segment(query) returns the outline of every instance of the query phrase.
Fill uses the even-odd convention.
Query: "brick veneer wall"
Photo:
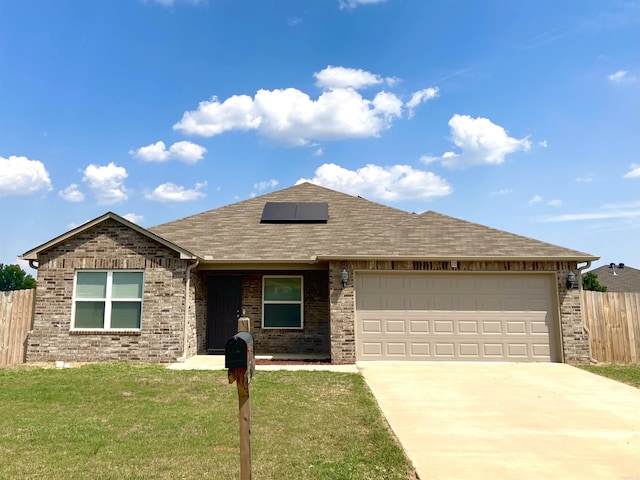
[[[435,271],[498,272],[542,272],[557,273],[557,283],[560,318],[560,330],[563,361],[572,364],[588,364],[591,356],[589,339],[582,320],[580,294],[578,287],[568,291],[565,283],[569,270],[577,274],[577,264],[572,262],[458,262],[457,268],[451,268],[451,262],[373,261],[332,261],[329,267],[330,295],[330,317],[331,361],[335,364],[348,364],[356,361],[355,341],[355,325],[354,270],[374,270]],[[347,286],[343,288],[341,282],[341,273],[344,268],[350,274]]]
[[[40,254],[33,330],[28,339],[27,362],[64,360],[69,361],[97,361],[136,360],[152,362],[173,362],[183,353],[185,274],[189,262],[180,259],[177,253],[109,218],[100,224],[65,241]],[[70,332],[75,271],[80,269],[99,269],[103,270],[130,269],[144,270],[143,317],[140,331],[131,333],[103,332],[96,333]]]
[[[242,302],[243,314],[251,320],[250,330],[254,338],[256,354],[288,353],[293,354],[317,354],[330,356],[329,341],[328,272],[320,270],[311,270],[307,271],[255,271],[242,273],[242,287],[243,293]],[[262,329],[262,279],[264,275],[303,275],[304,307],[303,329],[299,330],[291,329]],[[206,353],[206,313],[207,307],[206,278],[207,272],[203,271],[199,283],[203,289],[198,293],[196,302],[200,311],[198,315],[198,344],[200,353]],[[217,270],[216,275],[225,274]],[[238,271],[232,273],[238,276]]]

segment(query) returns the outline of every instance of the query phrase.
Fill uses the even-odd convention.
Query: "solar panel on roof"
[[[328,220],[328,203],[324,202],[266,202],[263,211],[261,219],[261,223],[326,223]]]
[[[266,223],[278,222],[295,219],[296,209],[296,203],[288,202],[267,202],[264,207],[261,222]]]

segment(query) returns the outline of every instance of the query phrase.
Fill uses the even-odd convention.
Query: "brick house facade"
[[[33,329],[28,339],[27,362],[63,360],[84,362],[91,361],[136,360],[148,362],[172,362],[182,355],[185,303],[185,277],[188,261],[180,259],[177,253],[114,220],[106,221],[49,249],[40,256]],[[71,330],[74,276],[76,270],[115,270],[120,269],[144,271],[143,316],[141,330],[134,332],[80,332]]]
[[[315,354],[340,365],[358,360],[358,332],[355,278],[367,272],[438,274],[537,274],[552,280],[550,296],[558,342],[558,361],[579,364],[590,361],[589,339],[582,320],[579,288],[567,289],[566,279],[569,272],[579,273],[579,263],[594,260],[593,256],[436,214],[414,215],[319,187],[304,184],[148,230],[110,212],[26,253],[22,257],[38,264],[38,281],[33,329],[28,339],[27,361],[126,361],[169,362],[212,351],[210,337],[217,313],[212,313],[211,278],[234,278],[238,289],[237,310],[250,318],[257,353]],[[139,327],[127,329],[76,328],[73,323],[77,272],[113,272],[130,271],[143,273]],[[265,301],[262,279],[273,275],[302,278],[303,328],[263,328]],[[259,221],[264,201],[323,200],[329,205],[329,220],[319,224],[264,225]],[[250,236],[241,233],[250,222],[256,222]],[[342,271],[349,277],[345,287],[342,283]],[[357,218],[365,219],[360,231]]]

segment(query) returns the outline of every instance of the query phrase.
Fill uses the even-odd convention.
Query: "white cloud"
[[[187,141],[176,142],[167,149],[163,140],[156,143],[141,147],[136,150],[130,150],[129,154],[143,161],[150,162],[165,162],[173,159],[181,161],[185,163],[192,164],[197,162],[202,159],[207,151],[206,148],[194,143]]]
[[[538,142],[538,146],[542,147],[543,148],[547,148],[548,146],[548,144],[546,140],[543,140]]]
[[[208,0],[143,0],[143,3],[156,3],[168,7],[172,6],[177,3],[183,3],[193,5],[206,5]]]
[[[196,183],[194,189],[184,189],[186,188],[169,182],[156,187],[152,192],[145,195],[145,198],[155,201],[166,202],[172,201],[177,202],[193,201],[206,196],[201,190],[206,187],[207,183],[208,182]]]
[[[623,178],[640,178],[640,165],[636,164],[631,164],[630,166],[631,170],[625,174]]]
[[[505,195],[513,193],[513,189],[503,189],[499,190],[490,192],[490,195]]]
[[[574,180],[578,183],[589,183],[593,182],[593,178],[590,176],[580,176],[582,177],[578,177]]]
[[[383,201],[399,201],[417,199],[427,200],[436,197],[449,195],[453,190],[446,180],[430,172],[416,170],[407,165],[398,165],[383,167],[371,164],[356,170],[349,170],[332,163],[320,166],[315,172],[315,176],[311,179],[301,179],[296,183],[309,182],[352,194]]]
[[[144,220],[144,216],[133,213],[129,213],[122,216],[126,219],[133,223],[139,224]]]
[[[345,139],[377,137],[386,129],[390,128],[394,120],[403,116],[403,109],[408,108],[411,117],[414,107],[438,95],[438,88],[428,88],[415,93],[406,105],[394,93],[380,91],[371,99],[363,97],[356,89],[385,83],[391,86],[399,80],[394,77],[384,77],[359,69],[330,66],[314,74],[318,83],[324,90],[317,99],[295,88],[267,90],[258,90],[254,97],[247,95],[234,95],[221,102],[216,96],[199,103],[197,109],[184,112],[182,119],[173,126],[174,130],[190,135],[210,137],[233,131],[254,131],[259,135],[286,146],[299,146],[321,141],[333,141]],[[159,143],[144,147],[161,160],[166,157],[164,145]],[[147,154],[140,149],[131,154]]]
[[[543,198],[539,195],[535,195],[535,196],[531,198],[528,202],[529,205],[533,205],[535,204],[543,201]]]
[[[79,186],[77,184],[73,183],[66,188],[58,192],[58,195],[62,198],[67,201],[74,202],[81,202],[85,200],[84,194],[79,190]]]
[[[575,214],[568,214],[548,216],[542,218],[541,220],[545,222],[563,222],[576,221],[593,220],[614,219],[640,217],[640,201],[617,204],[604,205],[597,211]]]
[[[320,147],[316,149],[314,153],[315,156],[322,156],[324,154],[324,150]]]
[[[270,180],[257,183],[253,185],[254,190],[261,192],[266,190],[275,188],[279,183],[278,181],[274,179],[270,179]]]
[[[401,117],[403,104],[401,100],[396,96],[394,94],[382,91],[378,93],[375,97],[373,101],[374,110],[383,115],[389,122],[394,117]]]
[[[144,161],[153,162],[163,162],[169,160],[169,153],[166,149],[164,142],[158,140],[158,142],[140,148],[136,150],[130,150],[129,154]]]
[[[288,18],[287,22],[288,26],[292,26],[291,27],[299,25],[302,21],[302,19],[297,17],[290,17],[292,18]]]
[[[339,4],[341,9],[350,8],[355,8],[360,5],[371,4],[381,3],[387,1],[385,0],[339,0]]]
[[[439,93],[439,89],[431,87],[425,89],[414,92],[410,100],[405,104],[409,110],[408,118],[412,118],[414,114],[414,109],[421,104],[426,102],[431,99],[437,97]]]
[[[562,205],[562,201],[559,199],[554,199],[547,202],[548,207],[549,206],[553,206],[554,207]]]
[[[126,189],[123,184],[124,180],[128,175],[124,167],[119,167],[112,162],[105,166],[99,166],[91,164],[83,171],[84,175],[83,179],[95,193],[98,203],[103,204],[111,204],[127,200],[128,196]]]
[[[300,146],[315,141],[327,141],[351,138],[365,138],[379,136],[382,131],[389,128],[394,117],[400,116],[397,106],[402,104],[392,93],[381,92],[374,101],[368,100],[352,89],[336,89],[323,92],[317,100],[313,100],[306,94],[294,88],[282,90],[259,90],[253,98],[245,95],[233,96],[221,103],[216,97],[200,103],[197,110],[184,112],[183,119],[172,127],[187,134],[209,137],[233,130],[249,131],[254,129],[260,135],[287,146]]]
[[[203,158],[207,150],[206,148],[188,141],[181,141],[173,144],[169,149],[170,157],[188,163],[195,163]]]
[[[625,70],[620,70],[608,76],[608,78],[611,82],[620,84],[623,83],[634,83],[638,78],[634,75],[629,75],[629,72]]]
[[[507,131],[502,127],[493,123],[489,119],[480,117],[474,118],[467,115],[455,114],[449,121],[452,139],[455,145],[461,149],[461,153],[447,152],[440,157],[422,156],[421,160],[425,163],[439,162],[444,166],[449,168],[466,167],[476,165],[497,165],[503,163],[506,155],[520,150],[527,151],[531,149],[531,143],[527,137],[519,139],[508,136]]]
[[[360,69],[356,69],[338,66],[328,66],[319,72],[315,72],[316,86],[327,89],[348,88],[352,88],[357,90],[375,85],[382,84],[385,80],[379,75]]]
[[[624,70],[620,70],[612,74],[608,75],[608,79],[613,82],[621,82],[625,77],[628,73],[629,72]]]
[[[11,156],[8,158],[0,157],[0,196],[27,195],[40,191],[50,191],[52,188],[49,175],[43,163],[37,160],[31,160],[23,156]]]

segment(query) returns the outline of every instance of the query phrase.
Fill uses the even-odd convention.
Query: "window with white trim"
[[[299,329],[303,328],[303,276],[263,276],[263,298],[262,321],[262,328]]]
[[[143,289],[143,272],[123,270],[109,271],[85,270],[76,272],[75,278],[72,329],[77,330],[136,330],[141,328],[142,301]]]

